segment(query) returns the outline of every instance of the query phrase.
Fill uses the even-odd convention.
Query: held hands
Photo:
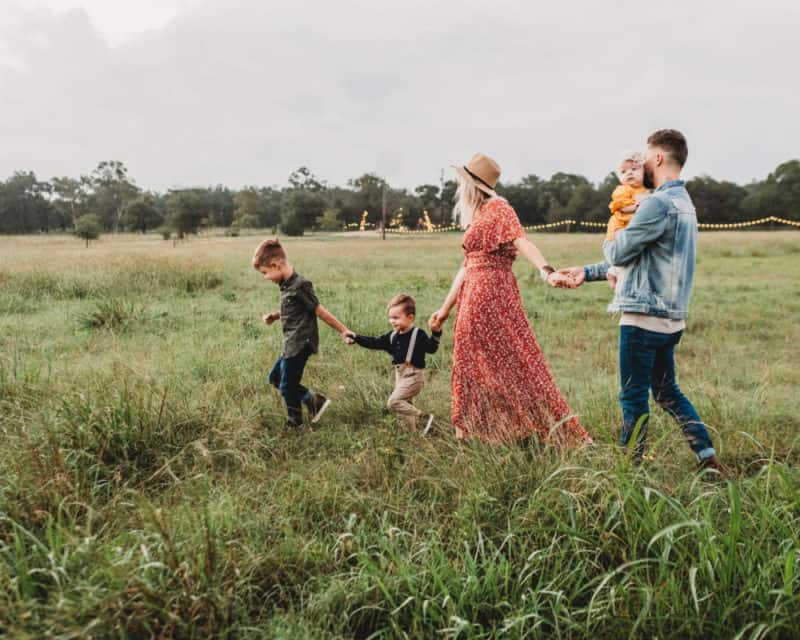
[[[551,286],[563,288],[577,288],[585,282],[585,273],[582,266],[577,266],[561,269],[549,275],[547,281]]]
[[[440,309],[434,313],[429,320],[428,325],[431,330],[437,332],[442,330],[442,326],[449,316],[449,312],[444,311],[443,309]]]
[[[262,320],[266,325],[270,325],[276,321],[280,319],[280,312],[274,312],[262,315]]]
[[[356,334],[348,329],[346,329],[340,333],[342,339],[345,344],[351,345],[355,344],[355,338]]]
[[[559,271],[555,271],[547,275],[547,283],[556,288],[575,288],[578,286],[573,279],[571,275]]]

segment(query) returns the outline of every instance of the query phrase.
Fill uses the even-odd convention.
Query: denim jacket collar
[[[682,187],[685,185],[685,181],[681,179],[671,180],[666,182],[656,189],[655,191],[663,191],[670,188],[677,187]]]

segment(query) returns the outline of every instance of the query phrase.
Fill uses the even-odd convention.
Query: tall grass
[[[259,313],[275,308],[278,293],[248,267],[253,238],[228,238],[173,247],[157,240],[104,240],[88,258],[80,245],[32,243],[0,275],[0,636],[19,638],[640,638],[793,638],[800,627],[800,485],[796,391],[800,380],[793,353],[798,339],[795,234],[704,235],[692,319],[678,354],[680,382],[708,422],[722,457],[735,470],[731,481],[698,474],[680,432],[659,409],[650,420],[651,459],[637,468],[617,446],[616,329],[603,310],[610,293],[602,284],[572,292],[545,290],[521,264],[518,271],[528,311],[560,386],[599,444],[592,449],[573,451],[454,442],[447,429],[450,333],[427,371],[428,386],[418,402],[441,418],[441,432],[428,440],[399,428],[382,408],[391,385],[391,369],[381,355],[345,346],[323,326],[321,355],[310,360],[306,381],[335,399],[321,427],[300,435],[284,432],[281,400],[264,378],[280,346],[279,330],[258,324]],[[457,237],[390,241],[311,239],[289,243],[290,258],[316,285],[322,301],[350,327],[364,333],[382,332],[385,301],[402,288],[416,295],[422,316],[436,308],[459,261]],[[556,265],[596,258],[596,237],[541,236],[536,240]],[[47,265],[35,263],[36,251],[50,252]]]

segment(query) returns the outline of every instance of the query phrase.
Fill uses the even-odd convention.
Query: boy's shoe
[[[311,417],[311,422],[314,423],[318,422],[331,403],[330,399],[320,393],[312,392],[311,398],[307,404]]]
[[[299,433],[303,428],[303,424],[300,422],[296,422],[292,420],[288,420],[285,424],[285,429]]]
[[[421,433],[424,437],[429,434],[433,426],[434,417],[433,414],[426,414],[421,417],[421,420],[424,425]]]

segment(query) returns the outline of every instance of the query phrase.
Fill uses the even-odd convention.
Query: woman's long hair
[[[470,225],[475,215],[486,200],[490,197],[469,181],[459,176],[455,197],[454,215],[458,220],[462,228],[465,229]]]

